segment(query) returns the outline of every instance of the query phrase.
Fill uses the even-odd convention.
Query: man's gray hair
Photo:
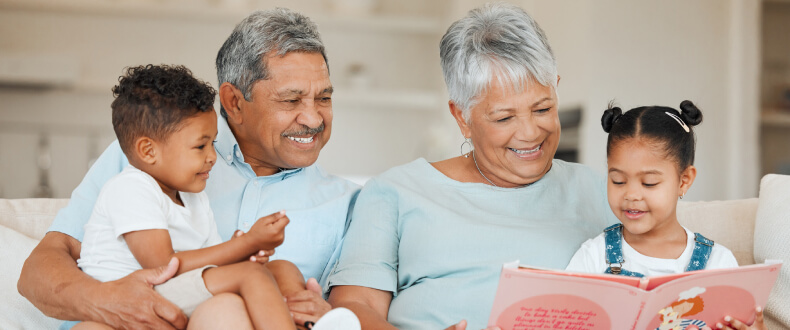
[[[470,109],[476,105],[479,97],[490,87],[491,81],[496,76],[502,86],[508,86],[517,92],[522,91],[533,80],[545,86],[556,88],[557,78],[557,67],[554,55],[543,31],[533,19],[522,9],[513,5],[502,3],[493,3],[470,11],[467,16],[453,23],[442,38],[440,45],[441,64],[450,99],[462,110],[465,120],[469,121]]]
[[[316,24],[307,17],[301,14],[285,8],[276,8],[270,10],[254,12],[239,23],[220,49],[217,56],[216,63],[219,86],[226,82],[238,87],[243,94],[246,101],[250,101],[252,97],[252,86],[256,81],[270,78],[265,57],[271,54],[282,56],[291,52],[320,53],[327,62],[324,45],[318,32]],[[227,118],[226,110],[221,107],[221,114]]]

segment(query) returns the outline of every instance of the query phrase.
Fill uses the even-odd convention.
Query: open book
[[[519,266],[518,261],[504,265],[488,325],[500,327],[504,330],[559,329],[577,330],[600,329],[685,329],[693,324],[699,328],[707,325],[713,328],[726,314],[750,324],[754,321],[756,305],[764,306],[781,267],[781,261],[767,260],[765,264],[744,266],[737,268],[695,271],[677,274],[641,278],[604,274],[590,274],[541,269]]]

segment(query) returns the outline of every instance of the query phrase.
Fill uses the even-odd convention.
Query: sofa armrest
[[[36,240],[40,240],[45,235],[48,228],[59,210],[67,205],[69,199],[0,199],[0,225],[7,227]]]
[[[758,198],[736,200],[696,202],[679,202],[677,210],[678,221],[691,231],[700,233],[731,250],[740,265],[754,264],[754,229],[758,203]]]

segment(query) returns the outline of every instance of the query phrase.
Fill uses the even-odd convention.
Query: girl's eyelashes
[[[643,183],[643,186],[648,187],[653,187],[659,184],[657,183]]]
[[[621,181],[619,181],[611,180],[613,181],[611,182],[615,185],[621,185],[625,183]]]

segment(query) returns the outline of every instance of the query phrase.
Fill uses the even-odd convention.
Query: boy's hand
[[[251,237],[262,250],[271,250],[280,245],[281,245],[284,240],[284,232],[285,226],[290,222],[284,211],[279,212],[258,219],[254,225],[250,229],[245,236]]]
[[[261,264],[265,264],[269,261],[269,257],[273,255],[275,251],[273,248],[269,250],[259,250],[258,253],[254,254],[248,259],[253,262],[257,262]],[[243,236],[244,232],[240,230],[237,230],[231,238],[232,239]]]

